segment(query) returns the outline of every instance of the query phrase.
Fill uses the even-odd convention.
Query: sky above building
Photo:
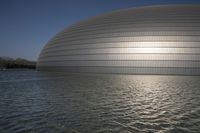
[[[74,23],[87,18],[111,11],[121,9],[134,7],[138,7],[150,5],[157,5],[180,4],[200,4],[200,0],[0,0],[0,56],[2,57],[23,58],[36,61],[41,51],[44,46],[55,34]]]

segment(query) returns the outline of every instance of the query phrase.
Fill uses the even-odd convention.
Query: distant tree
[[[1,70],[3,68],[9,69],[10,68],[24,68],[35,69],[36,67],[36,62],[27,60],[25,59],[19,58],[15,59],[9,58],[5,57],[7,58],[0,57],[0,66]]]

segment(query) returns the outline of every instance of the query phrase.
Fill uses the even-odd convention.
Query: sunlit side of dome
[[[37,65],[37,69],[43,71],[74,73],[109,73],[132,74],[169,74],[192,75],[200,75],[200,5],[171,5],[167,6],[150,6],[116,11],[88,19],[75,24],[70,27],[63,30],[50,40],[43,49],[39,57]]]

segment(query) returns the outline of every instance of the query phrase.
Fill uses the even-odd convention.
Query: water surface
[[[76,74],[66,75],[56,75],[28,70],[11,70],[7,71],[0,71],[0,133],[72,133],[139,133],[137,132],[146,133],[198,133],[200,132],[200,77],[196,76],[170,76],[134,75],[80,75]]]

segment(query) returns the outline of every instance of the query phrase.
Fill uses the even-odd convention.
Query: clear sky
[[[17,58],[18,57],[36,61],[40,52],[49,39],[53,37],[57,32],[70,25],[83,19],[103,13],[119,9],[149,5],[178,4],[200,4],[200,0],[0,0],[0,56],[7,57]]]

